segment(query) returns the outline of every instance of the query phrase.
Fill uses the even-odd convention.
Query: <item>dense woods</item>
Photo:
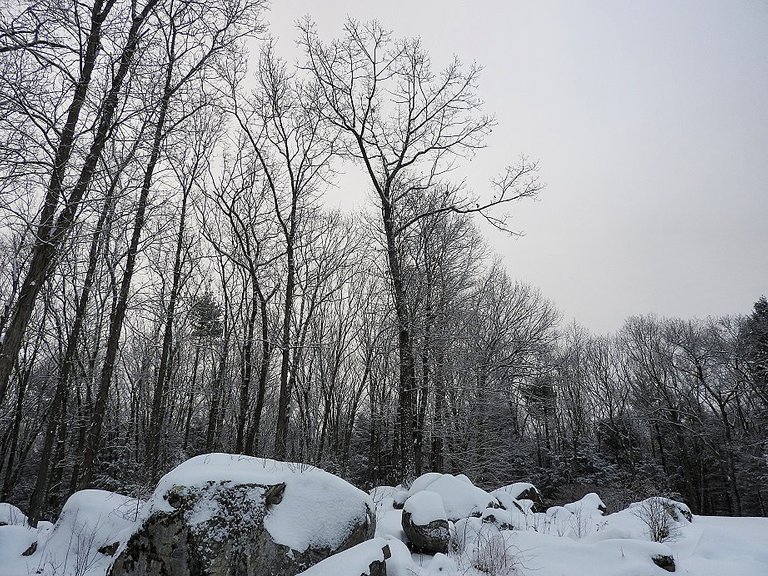
[[[478,231],[479,220],[510,232],[504,213],[541,190],[535,165],[524,158],[483,177],[488,185],[474,193],[457,174],[495,124],[482,110],[476,68],[453,60],[438,68],[417,39],[403,39],[377,25],[347,21],[334,41],[321,40],[311,21],[301,21],[296,33],[304,56],[296,63],[283,60],[265,31],[268,15],[263,1],[99,0],[71,5],[47,0],[0,5],[0,500],[22,504],[32,518],[50,517],[77,488],[96,486],[142,496],[167,469],[198,453],[221,451],[312,463],[363,486],[401,482],[427,471],[464,472],[482,487],[529,479],[555,500],[594,485],[617,504],[660,492],[682,497],[697,513],[765,516],[768,512],[768,303],[763,296],[742,316],[693,320],[633,316],[613,335],[598,336],[562,323],[557,309],[536,288],[512,278]],[[364,175],[369,210],[345,213],[326,209],[322,195],[338,185],[341,167]]]

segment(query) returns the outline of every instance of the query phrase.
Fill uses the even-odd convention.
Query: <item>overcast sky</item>
[[[688,318],[749,312],[755,299],[768,292],[768,0],[641,0],[485,1],[434,0],[382,1],[274,0],[269,20],[282,53],[293,59],[294,20],[309,13],[326,41],[339,35],[346,15],[361,20],[375,19],[402,36],[419,36],[437,64],[453,55],[484,66],[479,88],[487,111],[495,114],[499,125],[472,164],[472,186],[480,190],[488,178],[523,153],[540,162],[540,177],[547,185],[539,201],[515,208],[513,226],[526,234],[519,240],[489,231],[489,243],[503,257],[511,276],[539,287],[562,311],[566,322],[574,319],[595,332],[615,331],[629,315],[650,313]],[[344,206],[365,201],[358,191],[345,191]]]

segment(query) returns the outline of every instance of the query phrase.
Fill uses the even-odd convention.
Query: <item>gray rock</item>
[[[285,488],[285,483],[269,485],[212,481],[198,487],[176,486],[167,493],[168,508],[154,509],[123,548],[109,572],[109,576],[292,576],[335,553],[353,546],[372,537],[375,529],[375,517],[369,509],[365,518],[350,519],[347,538],[336,549],[310,548],[301,551],[276,543],[264,525],[264,518],[271,508],[280,504]]]
[[[661,568],[667,571],[671,572],[675,572],[676,568],[674,557],[670,555],[656,555],[651,558],[654,563]]]
[[[541,494],[536,487],[531,487],[524,490],[518,494],[515,498],[518,500],[522,499],[526,499],[531,500],[534,504],[532,508],[533,512],[542,512],[546,510],[543,501]]]
[[[447,520],[440,519],[434,520],[425,525],[421,525],[415,524],[412,520],[412,514],[405,510],[402,512],[402,527],[409,541],[410,546],[413,551],[431,554],[447,552],[450,538],[449,524]]]

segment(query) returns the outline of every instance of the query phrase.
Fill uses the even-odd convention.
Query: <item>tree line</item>
[[[403,481],[430,470],[464,472],[488,486],[514,477],[534,479],[553,496],[570,485],[595,483],[637,494],[653,491],[679,492],[700,512],[764,514],[765,442],[758,431],[766,422],[767,305],[760,299],[751,316],[693,321],[632,318],[615,337],[597,337],[560,325],[558,311],[535,288],[512,279],[484,242],[474,220],[480,218],[509,233],[504,210],[540,192],[535,164],[523,158],[505,167],[477,194],[457,175],[495,124],[483,111],[477,88],[478,68],[453,59],[437,68],[418,39],[400,38],[375,23],[346,22],[337,40],[323,41],[309,18],[298,22],[299,62],[285,62],[267,33],[263,0],[147,0],[143,3],[103,0],[73,5],[44,0],[2,3],[0,19],[0,498],[26,504],[32,520],[54,513],[71,492],[91,485],[142,495],[170,467],[196,453],[224,451],[314,463],[364,485]],[[352,214],[325,209],[322,198],[347,165],[364,176],[371,209]]]

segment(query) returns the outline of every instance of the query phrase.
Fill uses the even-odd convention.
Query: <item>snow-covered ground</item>
[[[0,527],[0,575],[7,576],[43,575],[48,576],[103,576],[113,561],[104,547],[120,541],[126,541],[134,529],[143,503],[132,498],[101,490],[84,490],[75,493],[67,500],[56,523],[39,522],[37,528],[31,528],[20,513],[13,514],[13,523]]]
[[[486,532],[477,551],[466,554],[450,553],[446,556],[413,555],[417,576],[480,576],[512,574],[536,576],[631,576],[662,575],[670,573],[650,562],[652,555],[672,553],[676,564],[676,573],[694,576],[768,576],[768,518],[741,518],[694,516],[692,524],[683,528],[675,541],[661,544],[638,538],[581,539],[531,530]]]
[[[588,494],[577,502],[549,508],[545,513],[533,513],[530,501],[499,497],[499,502],[508,509],[486,509],[480,518],[470,517],[452,523],[453,544],[448,554],[412,555],[415,566],[406,573],[421,576],[500,576],[511,574],[538,576],[629,576],[661,575],[670,573],[652,561],[652,557],[671,557],[675,564],[675,573],[697,576],[768,576],[768,518],[744,518],[691,516],[686,505],[661,498],[654,498],[634,505],[625,510],[605,516],[603,503],[597,494]],[[394,507],[404,496],[399,488],[381,487],[370,493],[377,504],[377,537],[406,540],[400,523],[401,511]],[[475,490],[466,490],[458,483],[443,480],[437,486],[453,486],[446,499],[456,505],[457,493],[467,492],[466,502],[476,506],[480,499]],[[658,528],[661,523],[669,532],[662,543],[651,541],[651,526]],[[415,482],[408,492],[412,495],[420,490],[429,490],[436,480],[432,477],[429,482]]]
[[[125,543],[147,515],[173,487],[201,485],[210,481],[244,483],[286,483],[284,507],[280,504],[262,520],[280,540],[325,541],[331,535],[328,526],[345,514],[353,502],[373,502],[376,506],[376,537],[318,563],[304,573],[308,576],[358,576],[368,574],[373,564],[385,562],[388,576],[495,576],[518,575],[543,576],[642,576],[665,575],[664,559],[674,561],[675,573],[698,576],[768,576],[768,518],[691,517],[686,505],[663,499],[650,499],[614,514],[604,515],[599,495],[589,494],[577,502],[534,513],[531,501],[515,499],[531,485],[511,485],[505,491],[487,492],[475,486],[464,476],[429,474],[406,487],[382,487],[372,490],[369,498],[333,475],[318,470],[259,460],[259,465],[226,454],[193,459],[164,478],[148,503],[100,490],[79,491],[68,500],[56,524],[44,522],[31,529],[20,509],[0,503],[0,576],[56,575],[105,576],[112,562],[116,543]],[[406,546],[407,538],[401,522],[403,506],[417,523],[450,520],[451,539],[447,554],[412,554]],[[653,525],[662,536],[663,542],[653,542],[651,537]],[[301,490],[311,491],[310,498],[298,497]],[[303,501],[305,509],[295,509]]]

